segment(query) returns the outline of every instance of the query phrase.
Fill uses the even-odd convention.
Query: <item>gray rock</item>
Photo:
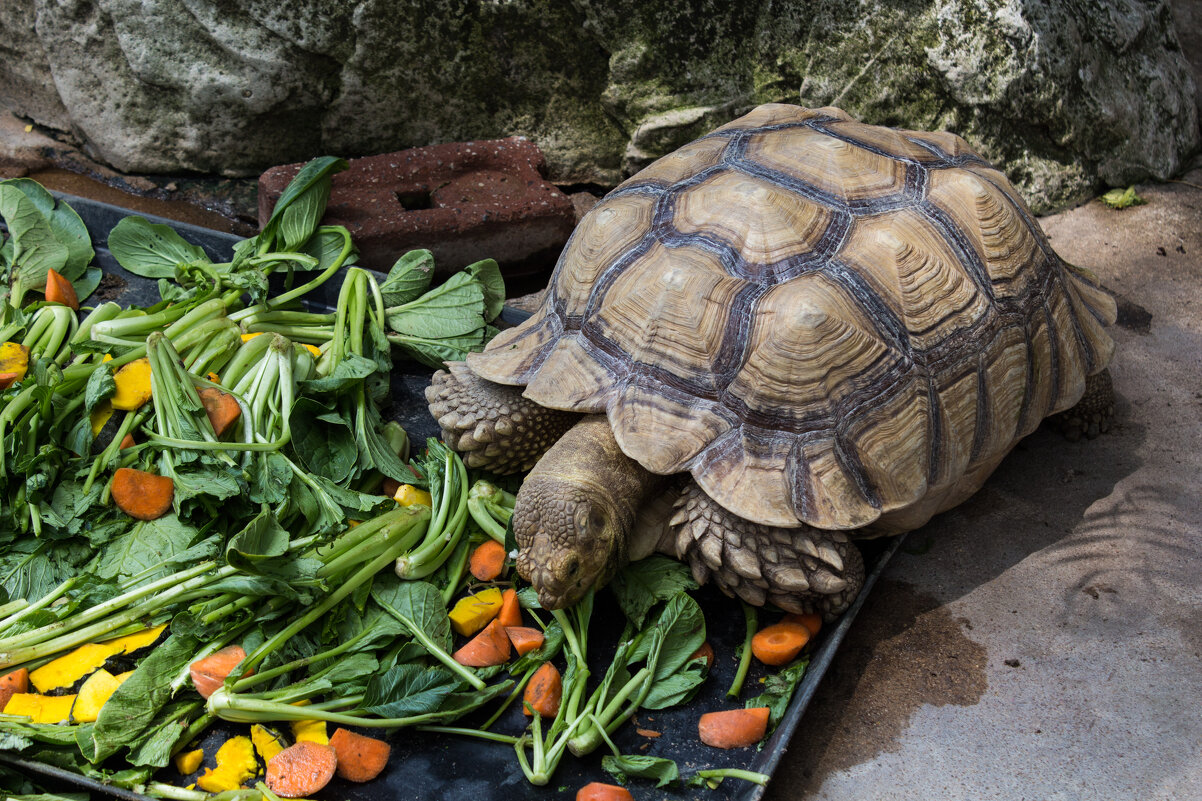
[[[95,158],[128,172],[195,171],[242,175],[323,153],[354,156],[447,141],[527,135],[544,149],[553,181],[612,184],[664,153],[763,101],[840,106],[867,122],[958,132],[1014,179],[1037,210],[1073,203],[1101,187],[1174,174],[1199,142],[1195,84],[1162,0],[812,0],[808,2],[693,0],[506,0],[364,0],[339,4],[315,0],[7,0],[0,12],[6,35],[0,67],[0,102],[27,118],[72,133]]]

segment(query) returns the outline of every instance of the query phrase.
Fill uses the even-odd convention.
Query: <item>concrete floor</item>
[[[1176,183],[1138,186],[1148,205],[1113,212],[1097,201],[1041,221],[1063,258],[1094,270],[1121,299],[1114,378],[1118,400],[1116,429],[1096,440],[1068,443],[1046,427],[1022,442],[975,498],[911,534],[866,605],[818,692],[766,797],[771,801],[1019,799],[1202,799],[1202,475],[1202,169]]]

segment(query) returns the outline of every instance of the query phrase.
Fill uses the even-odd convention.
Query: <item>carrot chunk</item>
[[[712,712],[704,714],[699,719],[699,735],[702,742],[713,747],[728,749],[753,745],[764,737],[767,730],[770,712],[768,706]]]
[[[495,618],[478,634],[453,654],[453,659],[463,665],[473,667],[485,667],[503,664],[510,658],[511,648],[510,640],[504,629]]]
[[[337,756],[333,747],[303,740],[279,752],[267,763],[266,782],[269,788],[279,796],[287,798],[305,798],[323,789],[334,776],[337,768]]]
[[[488,539],[474,549],[469,558],[469,572],[480,581],[493,581],[503,572],[506,558],[506,552],[503,546],[492,539]]]
[[[136,446],[137,443],[132,434],[126,434],[122,439],[119,446],[120,449],[124,449]]]
[[[337,775],[349,781],[366,782],[374,779],[386,768],[392,747],[387,742],[355,733],[343,728],[337,728],[328,743],[337,755]]]
[[[782,622],[790,622],[799,624],[803,626],[808,630],[811,637],[816,636],[822,628],[822,620],[821,616],[815,613],[808,614],[788,614],[782,620]]]
[[[174,492],[173,480],[169,477],[161,476],[130,468],[122,468],[115,470],[111,485],[111,495],[116,506],[128,515],[141,520],[154,520],[166,514],[172,507]]]
[[[7,389],[13,384],[20,380],[23,376],[22,374],[12,371],[7,372],[0,372],[0,392],[1,392]]]
[[[545,662],[534,674],[526,688],[523,697],[523,712],[528,716],[538,715],[544,718],[554,718],[558,712],[562,697],[562,679],[560,673],[551,662]]]
[[[47,280],[44,294],[47,302],[59,304],[69,307],[76,311],[80,310],[76,291],[70,281],[65,278],[54,269],[48,269]]]
[[[497,617],[503,627],[508,628],[523,626],[520,603],[516,589],[510,588],[503,591],[501,609]]]
[[[518,655],[520,656],[542,647],[545,637],[542,632],[535,628],[518,626],[504,628]]]
[[[190,665],[190,674],[194,685],[199,693],[206,699],[222,686],[225,680],[238,664],[246,658],[245,650],[240,645],[230,645],[210,655],[196,661]],[[245,675],[251,675],[252,670]]]
[[[401,485],[397,480],[386,476],[383,480],[381,485],[380,494],[391,498],[395,498],[396,494],[400,489]]]
[[[776,666],[788,663],[799,653],[809,640],[810,634],[806,627],[798,623],[784,621],[763,628],[752,637],[752,651],[754,656],[764,664]]]
[[[230,394],[212,387],[201,387],[197,391],[216,436],[220,437],[240,418],[241,410],[235,398]]]
[[[579,789],[576,795],[576,801],[633,801],[633,795],[624,787],[598,782],[592,782]]]
[[[13,695],[20,693],[27,693],[29,689],[29,672],[27,668],[21,668],[0,677],[0,710],[3,710]]]

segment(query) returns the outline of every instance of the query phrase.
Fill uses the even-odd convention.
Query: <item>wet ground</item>
[[[1137,187],[1148,204],[1115,212],[1098,201],[1042,220],[1054,246],[1067,260],[1094,270],[1121,299],[1117,357],[1112,370],[1119,399],[1114,431],[1093,441],[1067,443],[1045,427],[1020,444],[976,497],[909,536],[851,630],[765,797],[771,801],[1022,799],[1202,799],[1202,598],[1202,331],[1202,169],[1178,182]]]

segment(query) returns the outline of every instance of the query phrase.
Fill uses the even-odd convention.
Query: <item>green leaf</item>
[[[130,528],[127,534],[107,544],[90,568],[90,572],[102,578],[129,577],[153,568],[165,569],[180,564],[181,559],[189,550],[198,533],[196,528],[182,521],[173,512],[154,520],[138,522]]]
[[[61,271],[70,255],[69,249],[56,238],[50,224],[36,206],[21,189],[6,182],[0,182],[0,217],[6,222],[12,245],[11,262],[9,281],[14,293],[12,299],[15,305],[22,305],[25,292],[29,290],[41,291],[45,288],[47,276],[50,269]]]
[[[143,734],[159,720],[161,710],[171,700],[174,680],[196,655],[198,644],[195,639],[173,635],[146,656],[128,679],[122,683],[103,706],[92,731],[93,751],[84,755],[96,765],[123,747],[140,740]]]
[[[679,562],[660,555],[654,555],[629,564],[616,575],[609,585],[627,619],[637,628],[641,629],[647,614],[655,604],[670,599],[682,591],[694,590],[698,587],[688,567]]]
[[[150,279],[174,278],[177,266],[185,263],[210,261],[203,249],[187,242],[168,225],[151,223],[141,216],[130,216],[122,219],[109,234],[108,245],[111,253],[124,269],[136,275]]]
[[[396,718],[432,712],[438,709],[444,701],[459,685],[460,679],[447,670],[437,667],[424,667],[414,664],[402,664],[374,677],[368,682],[363,706],[367,712],[382,717]]]
[[[38,209],[49,225],[57,241],[67,248],[68,255],[60,273],[73,282],[80,278],[95,255],[87,228],[81,218],[67,203],[58,200],[34,180],[26,178],[10,179],[1,183],[20,189]],[[78,295],[80,301],[90,292]]]
[[[379,287],[387,308],[402,305],[417,298],[428,289],[433,275],[434,267],[433,254],[427,250],[413,250],[401,256],[394,264],[385,280]]]
[[[489,327],[483,326],[467,335],[440,339],[430,339],[393,334],[389,334],[388,339],[401,350],[402,354],[416,361],[436,369],[442,368],[447,361],[463,361],[468,353],[482,350],[487,338]]]
[[[654,779],[657,788],[665,786],[679,778],[679,771],[674,760],[646,755],[605,755],[602,760],[602,768],[620,783],[625,785],[630,778]]]
[[[346,229],[339,227],[324,227],[314,233],[300,250],[300,252],[313,257],[317,260],[317,264],[312,267],[304,266],[297,262],[289,261],[289,268],[299,271],[319,271],[324,270],[331,266],[341,254],[342,250],[345,245],[345,238],[341,232]],[[356,263],[358,259],[357,250],[352,244],[351,252],[343,263],[344,266],[350,266]]]
[[[354,353],[348,353],[327,377],[298,382],[300,389],[307,394],[342,394],[354,388],[367,377],[376,372],[378,368],[377,362]]]
[[[474,332],[485,324],[484,315],[486,304],[484,287],[469,274],[464,271],[453,275],[444,283],[413,301],[386,309],[388,323],[391,329],[399,334],[434,339],[463,336]]]
[[[492,259],[486,259],[467,266],[464,270],[475,278],[482,286],[485,298],[485,307],[484,318],[486,322],[490,322],[500,315],[505,303],[505,286],[503,277],[497,262]]]
[[[116,386],[112,370],[106,363],[102,363],[94,369],[88,379],[85,389],[85,411],[90,414],[100,403],[110,398],[116,392]]]
[[[292,478],[292,473],[288,460],[283,454],[276,452],[266,452],[253,462],[248,471],[249,499],[254,504],[278,504],[286,500],[289,484]]]
[[[642,705],[645,709],[661,709],[677,705],[690,699],[705,679],[705,669],[702,663],[691,658],[706,639],[706,630],[704,616],[697,602],[685,592],[680,592],[668,601],[655,624],[663,634],[651,688]]]
[[[803,657],[778,672],[766,677],[761,694],[747,700],[745,704],[746,708],[765,707],[770,708],[769,733],[780,723],[799,684],[804,676],[809,663],[809,657]]]
[[[331,177],[327,175],[315,181],[302,192],[285,208],[280,220],[279,230],[284,240],[285,250],[294,251],[300,249],[313,234],[325,210],[331,191]]]
[[[342,482],[349,478],[358,458],[355,432],[344,418],[316,399],[302,397],[294,403],[289,421],[292,438],[291,445],[299,461],[309,472],[329,479],[335,482]]]
[[[81,276],[73,280],[73,287],[75,290],[77,298],[81,303],[87,299],[98,287],[103,277],[103,271],[98,267],[87,267]]]
[[[337,172],[344,170],[349,166],[347,162],[340,158],[326,156],[314,159],[304,165],[298,173],[289,183],[277,201],[268,221],[263,227],[254,246],[256,249],[274,241],[281,225],[283,216],[289,207],[312,186]]]
[[[1131,186],[1126,189],[1112,189],[1101,196],[1102,202],[1112,209],[1119,210],[1134,206],[1146,204],[1146,200],[1137,195],[1134,186]]]
[[[425,581],[406,581],[387,573],[377,577],[372,586],[371,594],[376,603],[408,621],[425,633],[436,644],[449,652],[453,644],[446,607],[437,588]]]
[[[279,524],[269,505],[263,504],[260,512],[240,531],[231,538],[225,550],[225,557],[228,564],[245,572],[254,573],[260,572],[259,565],[264,562],[274,561],[287,552],[291,535]]]

